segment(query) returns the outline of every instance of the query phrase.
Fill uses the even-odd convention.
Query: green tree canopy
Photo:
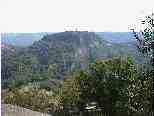
[[[136,68],[130,59],[124,60],[117,58],[114,59],[111,59],[107,60],[99,61],[89,66],[89,70],[85,71],[82,71],[76,74],[75,74],[73,79],[66,80],[62,86],[59,90],[58,98],[59,96],[60,100],[59,102],[60,102],[64,109],[78,109],[83,110],[87,104],[92,102],[96,102],[98,106],[102,108],[104,112],[112,116],[116,114],[116,113],[120,114],[120,113],[125,115],[136,114],[144,115],[150,111],[150,105],[149,107],[151,95],[150,90],[151,90],[150,79],[148,73],[143,73]]]

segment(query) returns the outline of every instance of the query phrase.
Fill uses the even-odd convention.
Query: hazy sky
[[[76,26],[82,30],[99,31],[130,31],[130,29],[135,27],[139,27],[140,22],[144,17],[146,15],[151,14],[154,10],[154,0],[0,0],[0,32],[29,32],[52,31],[61,31],[75,29]]]

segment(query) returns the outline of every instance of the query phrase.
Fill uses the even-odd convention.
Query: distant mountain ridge
[[[43,32],[41,33],[2,33],[1,36],[1,42],[4,44],[12,45],[15,46],[26,47],[33,44],[34,41],[36,41],[40,40],[43,36],[49,34],[44,32]]]
[[[31,45],[35,42],[39,40],[42,40],[40,39],[44,37],[43,36],[50,34],[55,34],[51,32],[41,32],[39,33],[2,33],[1,36],[2,43],[16,46],[26,47]],[[133,38],[133,34],[130,32],[96,32],[100,37],[109,42],[116,43],[122,43],[133,42],[136,40]]]
[[[96,32],[98,35],[102,37],[106,40],[113,43],[121,43],[134,42],[135,40],[133,36],[132,32]]]

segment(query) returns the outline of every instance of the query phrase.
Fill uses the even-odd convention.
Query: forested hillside
[[[109,42],[102,38],[98,35],[93,32],[81,32],[67,31],[69,32],[64,32],[53,34],[49,34],[44,36],[41,40],[34,42],[31,46],[24,48],[16,47],[12,47],[12,48],[7,45],[3,44],[2,49],[2,76],[3,82],[2,80],[2,85],[6,87],[6,88],[12,84],[18,86],[25,84],[36,82],[41,82],[43,85],[54,86],[52,85],[58,82],[54,80],[64,79],[65,76],[74,72],[78,70],[87,68],[89,64],[97,60],[110,58],[117,57],[124,57],[131,56],[136,63],[140,63],[144,62],[144,57],[138,52],[135,44],[129,43],[122,44],[114,43]],[[51,84],[45,84],[49,82]]]

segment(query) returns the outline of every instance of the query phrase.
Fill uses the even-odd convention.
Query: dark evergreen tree
[[[137,40],[139,44],[138,45],[139,50],[144,54],[148,55],[151,59],[152,71],[151,70],[152,80],[152,84],[153,88],[152,93],[152,99],[151,104],[153,109],[154,107],[154,103],[153,99],[154,95],[154,13],[152,13],[152,15],[147,16],[146,15],[145,20],[142,21],[142,24],[146,27],[142,30],[141,31],[141,35],[143,36],[139,36],[139,34],[138,34],[133,30],[135,29],[132,29],[134,36]]]

